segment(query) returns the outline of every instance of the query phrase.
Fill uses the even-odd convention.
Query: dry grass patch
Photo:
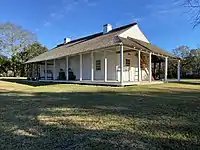
[[[41,85],[37,83],[30,84],[25,82],[13,83],[0,81],[0,149],[199,149],[200,147],[200,92],[200,86],[192,84],[175,84],[177,83],[159,85],[145,86],[138,86],[122,88],[118,88],[94,86],[66,85],[62,84],[50,85]]]

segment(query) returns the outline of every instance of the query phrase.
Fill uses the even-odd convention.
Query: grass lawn
[[[179,84],[175,83],[147,86],[139,86],[120,88],[108,87],[58,84],[53,85],[49,85],[34,83],[29,83],[21,81],[15,83],[10,80],[5,81],[0,81],[0,149],[39,149],[43,150],[48,149],[145,149],[200,149],[200,82],[190,83],[190,82]]]

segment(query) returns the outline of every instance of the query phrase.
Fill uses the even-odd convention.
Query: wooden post
[[[82,53],[80,53],[80,81],[82,81]]]
[[[168,70],[168,57],[165,57],[165,82],[167,82]]]
[[[123,84],[123,46],[121,43],[120,48],[120,82],[122,86]]]
[[[69,68],[68,63],[68,56],[66,56],[65,63],[65,68],[66,80],[68,81],[69,80],[68,69]]]
[[[53,80],[56,80],[56,60],[54,58],[53,63]]]
[[[180,60],[178,60],[178,64],[177,73],[178,80],[180,83]]]
[[[149,53],[149,82],[153,81],[152,80],[152,53]]]
[[[45,61],[45,80],[47,80],[47,61]]]
[[[104,51],[104,82],[107,82],[107,60],[106,51]]]
[[[141,51],[139,49],[138,54],[138,81],[141,82]]]
[[[94,81],[94,52],[92,50],[91,55],[91,81]]]

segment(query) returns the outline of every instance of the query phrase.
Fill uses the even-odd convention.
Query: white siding
[[[102,52],[94,52],[94,80],[104,80],[104,53]],[[101,70],[96,70],[96,61],[99,60],[101,61]]]
[[[126,81],[138,81],[138,72],[137,74],[138,66],[138,58],[136,54],[137,54],[137,53],[133,51],[131,52],[124,52],[124,75],[123,80]],[[120,58],[120,54],[118,54],[117,57],[117,69],[118,67],[117,75],[117,79],[119,82],[120,78],[120,70],[119,68],[120,64],[119,66]],[[129,59],[130,61],[130,67],[126,67],[126,59]]]
[[[56,65],[55,66],[56,75],[55,76],[57,80],[59,76],[59,73],[61,69],[65,72],[65,59],[64,58],[62,59],[56,59],[55,62]],[[52,67],[52,74],[53,72],[53,65]],[[53,63],[53,62],[52,61],[52,63]]]
[[[130,37],[141,40],[145,42],[151,43],[149,41],[145,36],[140,29],[138,25],[136,25],[132,27],[131,28],[124,32],[119,35],[120,37],[124,37],[125,38]]]
[[[101,52],[94,52],[94,79],[97,80],[104,80],[104,55],[103,51]],[[107,61],[107,79],[110,80],[116,80],[116,75],[117,77],[116,73],[117,59],[117,55],[115,51],[112,52],[108,51],[107,53],[106,51]],[[101,70],[96,70],[96,62],[97,60],[101,60]]]
[[[107,52],[106,55],[107,53],[108,63],[107,61],[108,67],[107,66],[108,70],[107,72],[108,74],[108,80],[116,80],[117,79],[116,72],[117,60],[116,56],[117,58],[117,55],[115,51],[113,52]]]
[[[89,53],[85,54],[83,54],[83,64],[82,62],[83,66],[83,70],[82,68],[83,72],[83,80],[91,80],[91,54]]]
[[[124,75],[123,80],[126,81],[138,81],[138,58],[137,53],[138,52],[134,51],[126,52],[125,50],[124,55]],[[107,53],[106,51],[107,59],[107,69],[108,67],[107,74],[108,80],[118,80],[119,82],[120,76],[120,54],[115,51],[108,51]],[[104,53],[105,52],[102,51],[98,52],[94,52],[94,80],[104,80]],[[83,54],[83,64],[82,68],[83,72],[83,80],[91,80],[91,55],[92,54],[88,53],[87,54]],[[74,56],[70,56],[69,59],[69,68],[71,68],[73,72],[76,77],[76,80],[79,80],[80,76],[80,57],[81,56],[78,55]],[[56,72],[56,79],[59,75],[60,69],[63,69],[64,73],[65,71],[66,64],[65,63],[65,58],[61,58],[63,59],[57,59],[55,68]],[[147,80],[148,78],[148,55],[146,55],[147,64],[146,65],[146,72],[145,70],[141,70],[142,81],[143,80]],[[96,70],[96,60],[100,60],[101,62],[101,70]],[[48,65],[47,69],[52,71],[53,74],[53,62],[53,61],[47,63],[52,64],[52,65]],[[40,71],[41,77],[44,77],[44,65],[41,65],[41,67]],[[130,67],[126,67],[126,59],[130,59]]]
[[[69,57],[69,68],[71,68],[73,72],[76,77],[76,80],[79,80],[80,76],[80,56],[78,55],[74,56]]]
[[[136,69],[138,68],[138,58],[136,54],[136,52],[127,52],[129,53],[125,53],[124,56],[124,66],[126,66],[126,59],[130,59],[130,68],[129,73],[126,73],[129,75],[127,75],[129,79],[127,80],[130,81],[137,81],[138,77],[138,73],[136,73]]]

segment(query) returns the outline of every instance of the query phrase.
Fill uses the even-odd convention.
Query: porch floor
[[[100,85],[115,86],[124,86],[139,85],[143,85],[158,84],[162,84],[165,82],[163,81],[152,81],[151,83],[148,81],[134,82],[136,81],[124,81],[122,85],[121,84],[119,81],[109,80],[106,82],[105,82],[102,80],[95,80],[93,81],[89,80],[75,81],[59,80],[38,80],[41,82],[45,82],[60,83],[76,84],[80,84],[95,85]]]

